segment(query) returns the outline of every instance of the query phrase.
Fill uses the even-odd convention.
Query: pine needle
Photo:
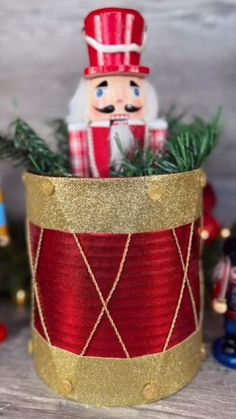
[[[0,136],[0,159],[8,159],[14,162],[12,163],[23,165],[27,171],[37,174],[41,174],[55,176],[71,176],[65,164],[65,159],[63,155],[52,151],[47,145],[43,139],[41,139],[29,125],[21,119],[17,119],[12,125],[14,131],[11,137],[7,136]]]
[[[68,140],[69,136],[67,125],[65,120],[61,118],[57,118],[49,121],[49,125],[53,130],[53,134],[57,144],[58,153],[63,157],[64,161],[64,165],[67,169],[69,172],[70,168],[70,157],[69,144]]]
[[[185,113],[176,114],[173,107],[167,115],[169,126],[169,132],[167,145],[165,153],[157,157],[153,151],[139,147],[132,153],[127,153],[123,151],[118,137],[116,140],[123,157],[119,171],[112,168],[111,175],[117,177],[129,177],[146,176],[175,173],[189,171],[199,168],[206,160],[215,147],[217,143],[220,131],[219,125],[221,112],[219,111],[209,123],[197,117],[189,125],[181,121]],[[0,159],[9,159],[16,165],[23,165],[28,172],[44,175],[55,176],[71,176],[70,171],[70,164],[68,138],[68,134],[66,122],[62,119],[56,119],[50,122],[54,132],[54,136],[57,143],[57,152],[52,151],[45,142],[27,123],[18,118],[12,125],[14,129],[12,135],[0,135]]]
[[[155,153],[149,150],[142,150],[139,146],[132,156],[124,152],[118,143],[118,145],[123,156],[123,160],[119,171],[112,170],[112,176],[120,177],[133,176],[141,176],[176,173],[189,171],[197,169],[205,162],[217,144],[220,132],[219,124],[221,111],[219,110],[210,122],[206,122],[200,118],[195,118],[191,124],[183,123],[181,119],[184,114],[180,114],[176,117],[171,116],[171,122],[169,126],[169,135],[166,152],[157,158]]]

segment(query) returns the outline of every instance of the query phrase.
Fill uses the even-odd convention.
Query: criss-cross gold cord
[[[115,324],[107,306],[107,305],[111,298],[119,281],[123,268],[127,254],[131,236],[130,234],[128,235],[125,247],[116,279],[115,280],[111,290],[107,298],[108,302],[104,300],[103,296],[91,267],[84,252],[81,244],[79,239],[76,234],[73,234],[74,238],[86,267],[93,283],[103,307],[101,311],[90,335],[82,351],[83,355],[84,354],[99,324],[104,313],[106,314],[122,348],[127,358],[131,358],[121,336]]]
[[[164,345],[163,352],[165,352],[168,348],[168,346],[174,330],[176,322],[179,312],[182,301],[185,288],[187,280],[188,271],[189,267],[190,259],[192,245],[192,241],[194,228],[194,222],[193,222],[190,227],[190,231],[188,245],[186,261],[184,268],[184,273],[181,287],[177,304],[174,315],[172,321],[171,326]]]
[[[42,245],[44,237],[44,229],[40,227],[40,232],[38,241],[36,249],[35,259],[33,262],[32,250],[32,246],[30,237],[30,233],[29,222],[27,222],[28,226],[27,225],[28,247],[29,257],[32,276],[32,323],[34,327],[34,302],[36,299],[36,302],[39,314],[40,319],[46,339],[50,346],[52,346],[50,337],[48,332],[40,299],[39,291],[37,281],[37,274],[39,263]]]
[[[195,325],[196,331],[198,327],[198,317],[197,312],[196,305],[193,294],[190,282],[187,274],[186,282],[188,289],[192,306],[193,313]],[[184,274],[185,267],[183,255],[175,229],[172,229],[172,233],[174,237],[176,245],[180,259],[183,271]]]

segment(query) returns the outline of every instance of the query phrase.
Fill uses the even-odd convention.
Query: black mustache
[[[135,107],[134,105],[128,104],[124,106],[126,107],[125,108],[126,112],[132,113],[135,112],[139,111],[141,108],[142,107]]]
[[[107,113],[105,114],[113,113],[115,110],[115,106],[111,105],[109,105],[102,108],[99,108],[95,107],[96,110],[102,113]],[[140,107],[136,107],[130,104],[126,104],[124,110],[129,113],[133,113],[138,111],[142,108]]]
[[[109,105],[102,108],[99,108],[95,107],[96,110],[102,113],[108,113],[106,114],[113,113],[115,111],[115,107],[113,105]]]

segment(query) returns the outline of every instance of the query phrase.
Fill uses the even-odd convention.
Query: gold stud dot
[[[207,352],[206,347],[204,343],[202,343],[201,348],[200,352],[201,350],[201,357],[203,361],[207,356]]]
[[[32,355],[33,353],[33,344],[32,340],[29,340],[28,343],[28,351],[29,355]]]
[[[143,391],[143,395],[146,401],[150,401],[155,400],[158,398],[158,392],[157,385],[154,383],[148,383],[144,386]]]
[[[41,185],[41,190],[44,195],[48,197],[52,196],[54,194],[55,188],[53,184],[50,180],[44,180],[42,184]]]
[[[63,390],[64,394],[68,395],[69,394],[72,392],[73,387],[71,381],[69,379],[65,379],[62,384],[63,384]]]
[[[200,177],[200,185],[203,189],[207,184],[207,176],[205,172],[201,172]]]
[[[159,201],[161,199],[162,195],[162,191],[161,191],[159,186],[154,184],[153,185],[149,185],[148,188],[148,194],[149,198],[153,201]]]

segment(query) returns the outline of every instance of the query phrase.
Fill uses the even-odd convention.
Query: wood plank
[[[156,418],[161,419],[220,419],[224,418],[229,419],[236,417],[236,403],[235,399],[236,387],[236,375],[234,371],[221,367],[210,355],[204,363],[199,373],[192,383],[180,392],[167,399],[148,405],[131,408],[98,408],[82,406],[73,402],[67,401],[56,395],[44,385],[36,375],[32,361],[27,352],[27,342],[30,336],[29,323],[29,310],[20,310],[11,306],[1,303],[0,310],[1,321],[5,321],[9,325],[10,335],[7,341],[0,346],[0,417],[8,419],[20,419],[24,418],[31,419],[55,417],[59,419],[79,418],[84,419],[116,419],[129,418],[152,419]],[[222,319],[208,314],[206,324],[206,342],[209,349],[213,339],[221,333],[221,327]]]

